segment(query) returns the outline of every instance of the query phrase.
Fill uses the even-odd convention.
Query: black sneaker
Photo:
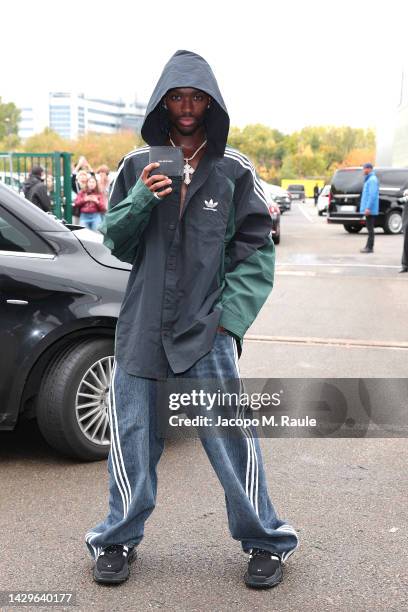
[[[247,586],[255,588],[270,588],[279,584],[282,580],[283,576],[281,560],[278,555],[265,550],[254,548],[251,552],[249,560],[247,572],[245,574],[244,579]]]
[[[362,249],[359,251],[362,253],[372,253],[375,251],[371,248],[366,247]]]
[[[136,557],[136,552],[135,547],[131,548],[123,545],[111,545],[102,549],[96,561],[93,572],[94,581],[101,583],[120,583],[126,581],[129,576],[129,565]]]

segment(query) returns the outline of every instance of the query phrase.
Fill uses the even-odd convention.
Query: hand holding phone
[[[149,163],[143,170],[140,178],[148,188],[156,197],[161,198],[165,197],[171,193],[172,189],[169,185],[171,185],[172,181],[168,176],[161,174],[154,174],[151,176],[148,175],[153,171],[157,170],[160,165],[158,162]]]

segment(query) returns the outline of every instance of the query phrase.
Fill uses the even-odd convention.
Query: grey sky
[[[258,0],[242,3],[218,0],[172,2],[168,1],[140,2],[76,0],[65,3],[46,0],[36,4],[25,0],[6,7],[8,27],[2,27],[2,66],[0,74],[0,95],[6,100],[34,102],[51,91],[81,91],[93,95],[134,97],[147,101],[164,64],[176,49],[190,49],[203,55],[212,66],[227,104],[233,126],[260,122],[288,132],[306,125],[327,124],[375,127],[398,101],[399,82],[406,45],[403,34],[404,4],[395,0],[364,2],[345,0],[341,2],[330,0],[305,2],[289,0],[266,2]]]

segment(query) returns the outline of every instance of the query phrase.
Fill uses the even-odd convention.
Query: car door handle
[[[18,300],[8,299],[7,302],[8,304],[23,305],[28,305],[28,301],[24,300]]]

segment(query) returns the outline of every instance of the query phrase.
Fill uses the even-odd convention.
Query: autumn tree
[[[86,157],[92,167],[96,167],[102,164],[107,164],[111,169],[115,169],[121,158],[130,151],[142,144],[142,138],[130,130],[113,134],[102,134],[89,132],[81,137],[77,140],[69,140],[65,139],[51,129],[47,128],[44,131],[29,138],[25,141],[22,148],[24,152],[31,153],[45,153],[57,151],[72,153],[74,163],[82,154]]]
[[[29,137],[24,143],[23,147],[23,151],[29,153],[48,153],[56,151],[71,151],[72,145],[69,140],[66,140],[57,133],[49,128],[45,128],[42,132]]]
[[[349,152],[340,165],[340,167],[358,166],[362,166],[365,162],[371,162],[373,165],[375,161],[375,148],[356,148],[349,151]]]
[[[256,124],[247,126],[242,129],[235,127],[231,128],[228,140],[228,144],[233,147],[238,149],[252,159],[257,164],[268,166],[275,163],[279,158],[283,156],[283,151],[279,147],[285,136],[278,130],[270,128],[261,124]]]
[[[74,162],[82,155],[84,155],[92,167],[96,167],[102,164],[106,164],[111,169],[115,169],[122,157],[130,151],[142,145],[143,141],[141,137],[132,131],[125,131],[114,134],[101,134],[89,132],[73,143],[72,149]]]
[[[228,143],[249,157],[261,177],[268,182],[279,184],[282,178],[323,178],[328,179],[337,168],[352,165],[360,165],[366,161],[374,161],[375,153],[375,134],[373,130],[343,126],[309,126],[287,135],[276,129],[259,124],[254,124],[242,128],[232,127],[229,134]],[[119,161],[124,155],[143,144],[141,137],[130,130],[112,134],[88,133],[73,141],[67,140],[48,128],[41,133],[31,137],[18,147],[18,136],[14,133],[10,134],[0,142],[0,150],[22,150],[26,152],[40,152],[66,151],[72,153],[74,164],[83,154],[94,168],[102,164],[107,164],[110,169],[115,169]]]

